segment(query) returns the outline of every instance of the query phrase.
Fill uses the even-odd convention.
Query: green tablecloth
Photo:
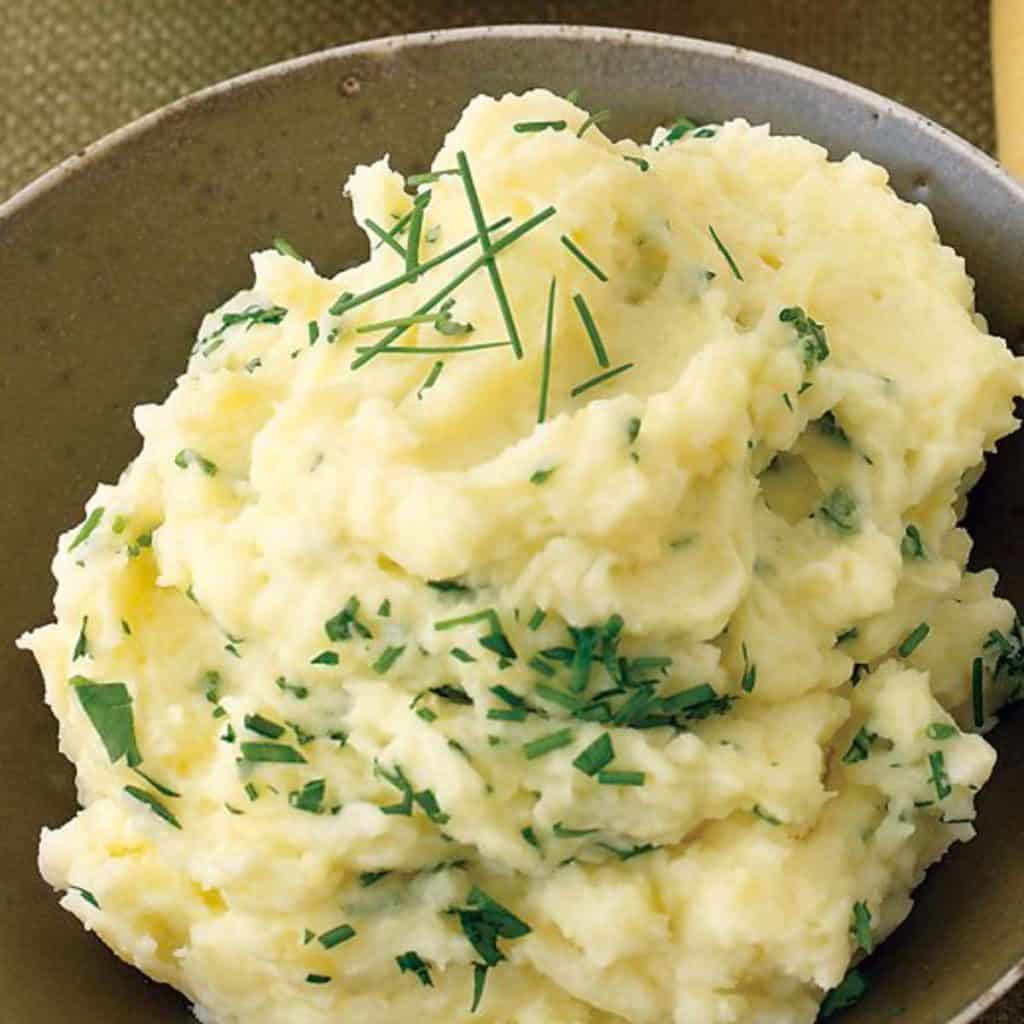
[[[472,0],[4,0],[0,9],[0,105],[3,127],[0,148],[0,200],[62,158],[131,119],[205,85],[278,60],[348,42],[407,31],[505,22],[574,22],[651,29],[725,41],[784,56],[856,81],[919,109],[985,149],[994,148],[988,37],[988,0],[546,0],[542,2]],[[983,1024],[1016,1024],[1024,1019],[1024,991],[1017,991],[983,1018]]]

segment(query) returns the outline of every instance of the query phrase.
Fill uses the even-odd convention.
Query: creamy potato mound
[[[287,245],[254,254],[255,284],[204,320],[186,370],[165,402],[136,409],[143,448],[115,485],[101,485],[55,555],[55,621],[22,639],[39,660],[83,810],[41,839],[40,868],[70,910],[124,959],[186,993],[201,1020],[226,1024],[513,1022],[520,1024],[806,1024],[857,995],[861,979],[847,970],[905,919],[926,867],[973,833],[974,799],[996,760],[982,733],[1024,669],[1012,606],[993,595],[996,573],[965,571],[971,540],[957,523],[986,451],[1011,430],[1022,367],[976,312],[963,260],[939,242],[928,210],[896,199],[883,169],[855,156],[833,163],[819,146],[740,121],[698,129],[683,121],[645,145],[612,141],[573,103],[541,90],[472,101],[436,156],[433,176],[406,181],[384,160],[354,171],[347,188],[370,245],[367,262],[326,278]]]

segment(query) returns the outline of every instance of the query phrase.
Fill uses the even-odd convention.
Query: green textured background
[[[649,29],[725,41],[787,57],[858,82],[919,109],[985,149],[994,148],[987,0],[624,0],[549,0],[529,3],[510,0],[79,0],[0,0],[0,201],[58,161],[116,127],[189,92],[262,65],[336,45],[401,32],[492,23],[571,22]],[[1024,991],[1018,990],[982,1018],[983,1024],[1020,1024],[1024,1019]]]

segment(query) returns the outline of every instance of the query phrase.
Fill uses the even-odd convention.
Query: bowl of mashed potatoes
[[[1016,612],[1014,403],[1024,387],[1024,365],[1009,345],[1022,320],[1023,195],[989,160],[912,113],[826,77],[715,45],[602,31],[503,29],[387,41],[337,50],[228,84],[137,124],[7,204],[1,280],[11,331],[8,560],[19,589],[11,619],[40,670],[68,769],[61,765],[29,659],[11,661],[16,695],[4,734],[12,791],[3,864],[20,883],[2,922],[14,1020],[66,1003],[79,1019],[264,1024],[425,1021],[543,1024],[809,1024],[816,1020],[968,1021],[1006,983],[1024,950],[1013,848],[1024,647]],[[82,926],[126,963],[185,996],[121,971]]]

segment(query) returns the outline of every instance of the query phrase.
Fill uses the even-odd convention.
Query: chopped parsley
[[[603,282],[607,282],[608,278],[604,271],[579,248],[566,234],[560,235],[560,240],[567,250],[596,277]]]
[[[125,684],[120,682],[105,684],[96,683],[82,676],[75,675],[70,681],[83,710],[89,719],[105,748],[112,765],[124,757],[128,766],[134,768],[142,762],[142,757],[138,749],[134,729],[132,698]]]
[[[708,231],[716,246],[726,262],[730,270],[735,278],[742,282],[744,278],[731,254],[720,239],[713,226],[708,225]]]
[[[655,148],[660,149],[677,141],[697,129],[698,125],[686,116],[680,116],[667,131],[665,135],[659,142]]]
[[[191,466],[198,466],[205,475],[212,477],[217,474],[218,468],[215,463],[193,449],[186,448],[179,451],[174,458],[174,464],[181,469],[186,469]]]
[[[930,625],[926,622],[922,622],[910,632],[898,646],[897,651],[901,658],[908,658],[926,638],[930,631]]]
[[[394,958],[401,973],[412,972],[424,987],[433,987],[433,983],[428,966],[416,951],[408,951]]]
[[[73,538],[68,548],[69,552],[74,550],[88,539],[100,523],[103,517],[105,511],[104,507],[96,507],[89,514]]]
[[[181,826],[177,819],[163,804],[159,799],[147,791],[132,785],[128,785],[123,788],[127,794],[150,808],[152,812],[174,828],[180,830]]]
[[[615,757],[611,735],[605,732],[585,748],[573,761],[573,766],[586,775],[593,776],[597,774],[609,764]]]

